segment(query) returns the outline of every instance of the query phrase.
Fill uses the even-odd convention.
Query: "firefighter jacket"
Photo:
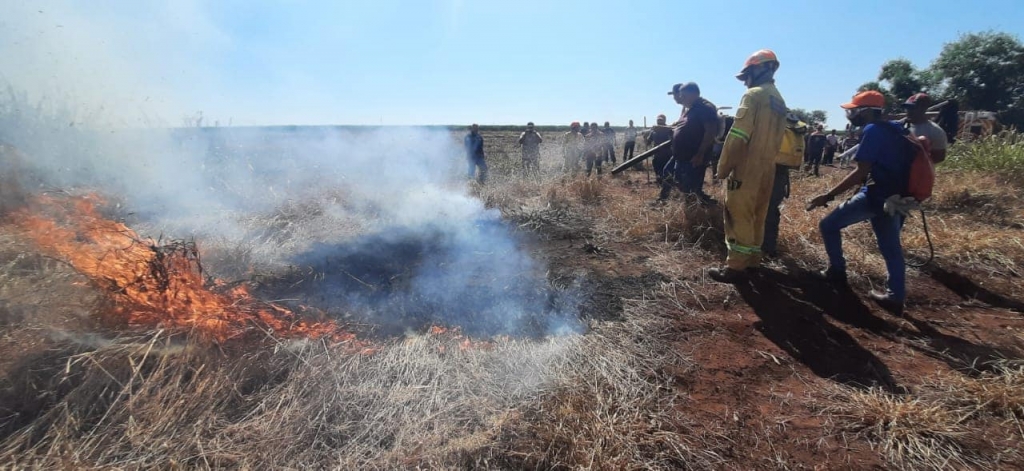
[[[719,163],[717,175],[724,177],[730,175],[736,180],[743,182],[751,176],[760,175],[764,172],[774,173],[775,156],[780,148],[785,127],[787,108],[785,102],[773,83],[769,82],[764,84],[750,88],[742,98],[732,126],[726,138]]]
[[[727,190],[725,205],[725,226],[726,244],[728,248],[727,264],[731,269],[740,270],[755,266],[760,262],[766,217],[773,187],[777,155],[780,150],[786,123],[787,107],[772,81],[749,89],[742,99],[733,124],[726,138],[718,168],[718,176],[726,178]]]

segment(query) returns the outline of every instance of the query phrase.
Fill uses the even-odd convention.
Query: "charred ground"
[[[373,327],[378,343],[371,353],[354,353],[323,342],[265,341],[212,347],[145,331],[114,339],[94,321],[105,308],[102,294],[61,261],[41,256],[9,230],[2,233],[3,396],[2,460],[10,465],[149,466],[176,463],[187,467],[306,466],[382,468],[786,469],[1009,468],[1024,466],[1020,425],[1024,415],[1024,323],[1019,266],[1024,260],[1019,224],[1024,218],[1019,188],[992,175],[942,172],[930,220],[938,256],[929,268],[909,271],[910,300],[906,315],[895,317],[861,296],[885,278],[869,229],[848,230],[851,287],[844,290],[812,280],[808,275],[824,257],[814,228],[822,213],[805,213],[798,203],[840,177],[829,168],[822,178],[798,177],[783,220],[782,259],[769,263],[749,281],[733,287],[711,283],[702,271],[722,258],[720,215],[677,200],[659,208],[647,205],[657,191],[641,172],[590,180],[560,177],[554,135],[545,134],[543,179],[534,182],[517,177],[512,134],[488,135],[493,175],[490,185],[470,190],[502,215],[526,251],[546,265],[546,271],[525,273],[516,288],[535,295],[542,310],[557,305],[558,293],[579,292],[570,301],[587,327],[584,335],[515,339],[476,325],[461,332],[431,333],[428,326],[445,320],[410,293],[408,269],[444,247],[443,241],[378,236],[313,249],[289,271],[238,278],[265,299],[297,299],[329,311],[353,304],[353,291],[413,311],[411,325]],[[925,246],[919,226],[911,220],[903,240],[915,255]],[[380,259],[350,249],[354,244],[379,246]]]

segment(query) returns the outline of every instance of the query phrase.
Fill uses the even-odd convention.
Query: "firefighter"
[[[746,61],[742,70],[736,76],[748,89],[742,98],[732,127],[726,139],[717,172],[718,177],[726,180],[727,189],[724,221],[728,253],[725,268],[709,268],[708,275],[715,281],[729,283],[740,281],[746,274],[746,270],[760,264],[766,215],[775,177],[775,159],[781,145],[786,121],[787,108],[783,98],[774,85],[774,75],[780,64],[774,52],[764,49],[752,54]]]

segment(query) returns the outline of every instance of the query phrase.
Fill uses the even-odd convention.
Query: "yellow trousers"
[[[756,266],[760,263],[762,255],[761,248],[763,243],[765,222],[774,182],[774,171],[765,171],[742,182],[732,179],[726,180],[727,192],[725,201],[724,226],[728,251],[726,263],[729,268],[740,270]]]

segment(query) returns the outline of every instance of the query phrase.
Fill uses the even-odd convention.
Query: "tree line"
[[[883,64],[876,80],[861,85],[857,91],[876,90],[885,94],[890,113],[901,113],[900,105],[910,96],[919,92],[926,92],[937,102],[945,100],[957,100],[960,110],[982,110],[996,112],[1002,124],[1024,129],[1024,45],[1016,36],[1002,32],[988,32],[962,34],[956,41],[946,43],[939,55],[927,68],[918,68],[907,59],[901,58],[890,60]]]

